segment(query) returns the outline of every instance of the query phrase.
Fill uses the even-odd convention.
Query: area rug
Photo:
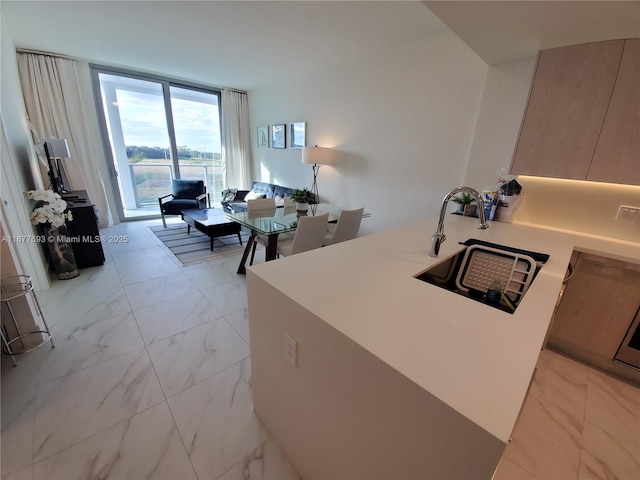
[[[210,238],[206,235],[192,228],[189,234],[187,234],[187,224],[169,224],[166,229],[162,225],[158,226],[149,227],[151,231],[178,259],[184,266],[197,263],[214,260],[221,257],[242,252],[249,238],[249,234],[241,233],[243,245],[239,244],[237,235],[214,238],[214,250],[210,251]]]

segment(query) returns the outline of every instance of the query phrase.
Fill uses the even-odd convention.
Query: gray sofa
[[[254,198],[274,198],[276,201],[276,207],[283,206],[283,198],[291,195],[293,189],[273,184],[261,182],[253,182],[251,190],[246,190],[228,189],[222,192],[222,204],[224,211],[231,213],[234,212],[242,212],[247,211],[247,197]]]

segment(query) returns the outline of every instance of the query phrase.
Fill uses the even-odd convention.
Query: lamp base
[[[315,215],[317,208],[317,204],[320,198],[319,195],[317,181],[317,177],[320,166],[318,164],[314,164],[312,168],[313,168],[313,183],[311,189],[312,193],[314,194],[315,200],[311,205],[311,209],[312,215]]]

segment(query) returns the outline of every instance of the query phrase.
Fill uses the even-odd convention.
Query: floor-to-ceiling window
[[[214,203],[222,190],[223,178],[220,120],[220,91],[181,83],[161,78],[91,66],[98,107],[102,115],[103,135],[111,153],[109,160],[112,186],[119,201],[119,213],[122,220],[159,214],[158,197],[171,192],[171,180],[175,178],[204,180]]]

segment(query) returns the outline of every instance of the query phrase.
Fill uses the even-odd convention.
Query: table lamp
[[[50,138],[52,139],[45,139],[44,146],[49,168],[49,176],[51,183],[51,187],[57,194],[68,193],[66,189],[68,183],[64,169],[61,164],[61,159],[71,157],[66,139]]]
[[[318,171],[321,165],[329,165],[335,162],[335,157],[334,152],[332,149],[317,146],[313,147],[302,147],[302,164],[313,164],[313,182],[311,190],[314,194],[316,203],[311,205],[313,215],[315,211],[319,197],[317,182]]]

